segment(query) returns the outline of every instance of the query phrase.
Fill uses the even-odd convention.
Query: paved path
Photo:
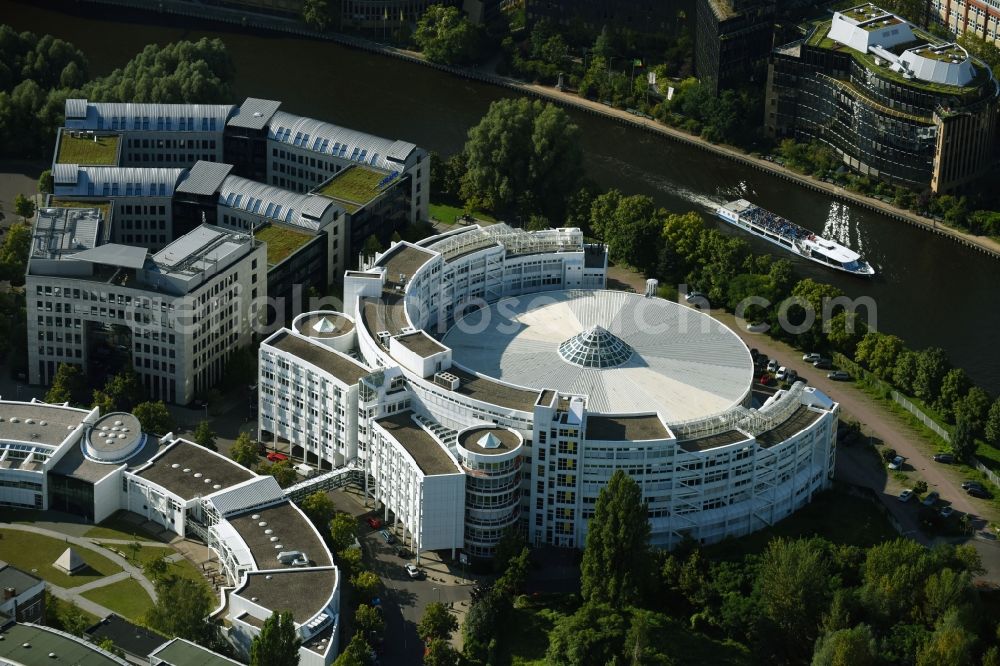
[[[4,528],[32,533],[62,540],[68,543],[96,552],[110,560],[123,569],[122,575],[126,575],[136,580],[155,602],[157,598],[155,587],[151,581],[143,574],[142,570],[112,551],[95,544],[91,538],[77,537],[31,525],[0,523]],[[113,579],[117,574],[97,581],[101,585],[85,585],[79,587],[89,589],[102,586],[118,581]],[[80,588],[72,588],[64,591],[71,594],[77,592]],[[47,583],[55,590],[57,586]],[[155,544],[161,548],[164,544]]]

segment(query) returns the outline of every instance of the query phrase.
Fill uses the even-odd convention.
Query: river
[[[616,187],[625,192],[647,194],[671,211],[698,210],[709,220],[712,205],[742,195],[813,230],[857,249],[877,268],[878,277],[867,281],[836,273],[793,257],[800,274],[835,284],[852,297],[871,296],[876,303],[879,329],[902,336],[912,348],[939,345],[979,383],[994,393],[1000,392],[1000,359],[992,348],[1000,323],[999,262],[983,254],[906,225],[685,146],[595,116],[571,111],[574,120],[583,130],[586,173],[604,188]],[[74,43],[89,56],[92,74],[101,75],[126,62],[147,43],[221,36],[236,64],[235,101],[251,96],[283,100],[283,108],[383,136],[408,140],[445,155],[461,148],[468,128],[477,122],[492,101],[510,95],[509,91],[443,74],[432,69],[323,42],[240,32],[226,25],[208,33],[203,26],[189,31],[178,19],[117,11],[89,4],[49,3],[39,6],[0,0],[0,20],[18,29],[52,34]],[[773,246],[751,238],[757,251],[770,251]]]

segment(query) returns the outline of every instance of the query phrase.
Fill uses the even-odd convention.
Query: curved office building
[[[348,352],[331,349],[307,331],[280,330],[261,346],[261,436],[289,439],[293,452],[320,453],[320,467],[336,467],[340,460],[363,471],[368,493],[402,529],[414,549],[461,549],[470,556],[489,558],[505,529],[523,529],[531,543],[581,548],[599,491],[619,468],[638,482],[647,501],[654,545],[669,547],[687,536],[706,543],[745,534],[776,522],[802,506],[831,482],[838,406],[820,392],[800,384],[766,397],[753,392],[753,368],[748,348],[730,329],[695,310],[660,299],[605,290],[605,248],[585,244],[580,229],[559,229],[530,233],[499,225],[462,228],[415,243],[398,242],[362,270],[346,272],[344,318],[355,322],[356,347]],[[351,396],[344,412],[358,415],[353,425],[340,416],[311,417],[324,392]]]

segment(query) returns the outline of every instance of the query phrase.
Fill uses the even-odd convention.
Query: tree
[[[380,579],[374,572],[368,571],[360,571],[350,578],[350,581],[358,598],[365,600],[370,600],[374,597],[380,583]]]
[[[903,351],[904,347],[902,340],[896,336],[883,334],[876,331],[868,331],[857,345],[855,360],[865,366],[881,379],[889,379],[895,367],[897,357]]]
[[[582,596],[587,602],[606,603],[619,608],[638,601],[647,577],[650,527],[647,516],[647,509],[638,484],[621,470],[617,470],[604,488],[600,490],[596,503],[594,517],[590,520],[581,569],[582,577]]]
[[[955,414],[955,408],[968,392],[972,386],[972,382],[965,370],[960,368],[953,368],[947,372],[942,381],[940,391],[934,406],[945,418],[952,419]]]
[[[434,639],[428,643],[423,662],[425,666],[455,666],[459,665],[460,655],[446,640],[438,639]]]
[[[812,666],[872,666],[878,662],[878,652],[876,643],[870,627],[864,623],[852,628],[847,628],[834,631],[823,636],[817,643],[812,662]]]
[[[528,572],[530,552],[526,545],[524,546],[519,554],[513,557],[509,560],[504,572],[496,581],[494,587],[496,591],[509,599],[511,599],[519,592],[527,578]]]
[[[441,5],[430,5],[418,21],[413,39],[429,61],[446,64],[457,64],[466,62],[476,56],[478,37],[476,29],[463,15],[457,7]]]
[[[966,418],[974,428],[974,436],[979,437],[983,436],[991,405],[991,399],[988,393],[982,388],[978,386],[972,386],[965,395],[952,407],[956,418]]]
[[[525,98],[515,98],[494,101],[481,121],[469,131],[463,154],[465,166],[461,179],[460,194],[469,206],[499,211],[518,209],[522,214],[540,213],[550,220],[563,220],[568,196],[578,189],[582,173],[582,153],[579,128],[570,121],[566,112],[556,106]]]
[[[74,364],[60,363],[54,376],[50,387],[45,396],[45,402],[52,404],[71,403],[77,402],[77,398],[85,389],[85,384],[79,366]]]
[[[659,256],[660,240],[666,215],[665,211],[656,209],[652,199],[644,195],[624,196],[615,189],[595,199],[592,205],[590,228],[606,242],[609,254],[613,260],[630,264],[643,272],[651,272]]]
[[[26,219],[33,217],[35,210],[35,204],[33,199],[26,197],[22,194],[17,194],[15,198],[14,205],[15,213],[21,217],[23,222],[28,220]]]
[[[273,476],[278,483],[283,488],[291,485],[297,480],[297,475],[295,470],[290,461],[286,460],[282,460],[268,466],[262,470],[265,474]]]
[[[363,569],[362,556],[361,550],[357,548],[349,547],[337,551],[337,557],[341,568],[345,576],[349,576],[353,572],[358,572]]]
[[[996,447],[1000,447],[1000,398],[997,398],[990,407],[985,426],[985,437],[988,442]]]
[[[941,382],[951,366],[944,349],[936,347],[931,347],[918,352],[917,371],[913,384],[914,395],[925,402],[930,403],[936,399],[940,390]]]
[[[144,391],[138,376],[132,368],[128,368],[108,379],[103,390],[113,404],[113,411],[131,411],[135,405],[143,401]]]
[[[116,656],[125,658],[124,650],[115,645],[114,641],[110,637],[106,637],[98,642],[97,646],[101,649]]]
[[[3,243],[0,247],[0,279],[10,280],[14,285],[20,285],[24,283],[28,260],[32,239],[31,225],[24,223],[15,223],[9,227]]]
[[[329,525],[331,546],[334,551],[338,552],[353,545],[357,535],[357,522],[350,514],[344,513],[337,513],[331,520]]]
[[[366,259],[373,258],[384,249],[377,236],[373,234],[367,238],[363,247],[362,253]]]
[[[325,491],[318,490],[305,497],[300,504],[302,509],[314,524],[321,526],[329,523],[335,512],[335,507],[333,502]]]
[[[507,567],[511,559],[519,555],[522,551],[525,545],[524,536],[515,524],[505,529],[496,547],[493,560],[493,567],[495,572],[503,572]]]
[[[931,574],[924,585],[923,619],[929,625],[933,625],[946,616],[949,611],[963,606],[972,602],[974,591],[972,585],[971,573],[967,571],[957,571],[949,567],[945,567],[940,571]]]
[[[216,443],[216,434],[212,429],[207,420],[200,421],[193,434],[194,442],[200,446],[209,450],[214,451],[218,450]]]
[[[831,571],[822,542],[815,540],[774,538],[769,544],[761,559],[757,574],[757,586],[760,598],[761,615],[777,629],[777,634],[783,638],[771,647],[785,657],[783,661],[800,662],[811,654],[817,637],[816,631],[823,613],[829,608]]]
[[[196,642],[207,639],[212,627],[205,620],[211,611],[212,603],[202,582],[178,576],[163,579],[157,587],[157,599],[154,605],[146,614],[146,622],[149,626],[166,635],[179,637]]]
[[[363,636],[359,633],[355,633],[347,647],[343,650],[334,663],[334,666],[370,666],[372,663],[372,651],[370,646]]]
[[[259,634],[253,638],[250,647],[250,666],[296,666],[299,661],[298,649],[301,643],[294,625],[292,613],[275,611],[264,622]]]
[[[54,190],[53,176],[50,169],[46,169],[39,176],[37,187],[39,193],[44,194],[51,194]]]
[[[253,469],[259,461],[259,450],[256,444],[252,442],[248,433],[241,432],[230,449],[230,455],[234,461],[248,468]]]
[[[969,666],[973,665],[972,650],[976,640],[976,635],[964,626],[960,618],[958,609],[953,608],[938,622],[930,638],[918,652],[916,666],[938,666],[946,664],[950,666]]]
[[[558,621],[549,636],[549,647],[546,653],[545,663],[560,666],[602,665],[617,662],[625,639],[627,628],[620,607],[596,603],[588,602],[573,614]]]
[[[132,412],[135,417],[139,420],[144,432],[151,434],[164,435],[174,430],[175,426],[175,422],[166,405],[161,401],[148,401],[136,405]]]
[[[975,453],[977,447],[974,438],[974,429],[972,424],[965,418],[961,416],[957,421],[951,436],[950,445],[953,452],[958,459],[967,462],[969,462]]]
[[[164,553],[142,563],[142,568],[143,574],[155,584],[159,584],[168,576],[169,568],[169,563]]]
[[[330,12],[327,0],[304,0],[302,7],[302,15],[304,21],[322,31],[326,30],[330,22]]]
[[[893,369],[891,380],[894,385],[903,392],[912,393],[913,387],[917,372],[917,363],[918,357],[916,353],[909,350],[903,350],[897,357],[895,365]]]
[[[92,406],[99,408],[101,413],[105,414],[116,411],[114,401],[112,398],[102,391],[95,389],[92,393]]]
[[[873,616],[885,622],[896,622],[908,620],[919,607],[918,600],[922,594],[924,583],[936,565],[922,545],[907,539],[899,538],[872,547],[868,550],[862,572],[862,584],[860,592],[862,603]]]
[[[544,231],[552,227],[548,219],[542,215],[535,214],[531,214],[525,228],[528,231]]]
[[[354,623],[356,630],[369,640],[373,641],[382,636],[385,626],[383,615],[379,608],[363,603],[358,606],[354,616]]]
[[[417,628],[420,638],[428,643],[435,639],[450,640],[451,636],[458,628],[458,621],[449,611],[445,605],[439,602],[431,602],[426,608]]]

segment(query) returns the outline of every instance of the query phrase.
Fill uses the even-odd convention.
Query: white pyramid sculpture
[[[53,565],[57,569],[71,575],[86,567],[86,563],[71,547],[66,549]]]
[[[335,325],[325,316],[318,321],[312,327],[316,333],[325,334],[334,332],[336,329]]]
[[[485,449],[493,449],[500,448],[502,442],[493,433],[487,433],[478,440],[478,445]]]

